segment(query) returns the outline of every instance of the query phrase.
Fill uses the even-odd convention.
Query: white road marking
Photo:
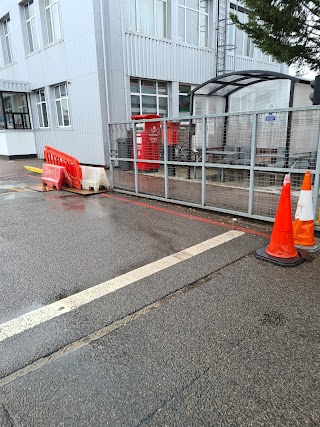
[[[205,241],[181,251],[129,272],[110,280],[48,305],[25,314],[0,325],[0,342],[21,333],[45,322],[53,319],[78,308],[95,300],[147,277],[179,263],[225,243],[243,235],[244,232],[233,230],[227,232]]]

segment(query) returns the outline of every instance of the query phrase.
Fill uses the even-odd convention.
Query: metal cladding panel
[[[143,77],[161,80],[178,81],[193,83],[200,83],[212,77],[214,71],[215,57],[213,51],[195,47],[181,45],[166,41],[154,39],[146,36],[129,33],[125,33],[126,49],[126,75],[133,76]]]
[[[101,143],[101,135],[97,129],[96,134],[83,134],[70,130],[70,131],[56,129],[52,131],[35,131],[35,135],[38,158],[44,158],[44,147],[47,145],[55,148],[77,158],[81,164],[105,165],[104,153],[103,152],[103,147]]]
[[[159,40],[140,35],[125,33],[126,49],[126,67],[127,65],[126,75],[133,76],[145,77],[162,80],[173,80],[174,72],[174,52],[172,43],[167,41]]]
[[[215,69],[215,55],[213,51],[196,47],[181,45],[177,44],[175,57],[177,62],[176,67],[177,73],[176,80],[188,83],[195,83],[199,84],[209,79],[214,75]]]
[[[281,64],[271,62],[267,62],[259,60],[253,58],[238,56],[230,55],[226,55],[226,73],[235,70],[251,70],[256,69],[277,72],[281,72],[282,68]]]
[[[50,103],[49,114],[50,129],[46,131],[42,129],[35,130],[37,151],[39,156],[43,158],[43,150],[45,145],[49,145],[76,157],[81,163],[105,165],[101,120],[101,113],[99,99],[99,87],[97,74],[92,74],[89,79],[87,75],[74,78],[69,86],[70,110],[71,124],[70,128],[57,128],[56,118],[55,103]]]

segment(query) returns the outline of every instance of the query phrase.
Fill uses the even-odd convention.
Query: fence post
[[[207,129],[206,128],[207,123],[207,119],[205,116],[202,120],[202,154],[201,152],[202,158],[201,156],[202,161],[201,163],[202,167],[202,171],[201,200],[201,204],[203,208],[205,206],[206,196],[206,170],[205,166],[206,160],[206,133]]]
[[[112,153],[114,152],[111,148],[111,126],[108,122],[107,125],[107,139],[109,160],[110,176],[111,185],[112,191],[114,188],[114,161]]]
[[[255,167],[256,152],[256,148],[257,126],[257,120],[258,116],[255,112],[253,115],[252,132],[251,150],[250,163],[250,169],[249,190],[248,212],[249,216],[253,214],[253,209],[254,189],[254,177],[255,171],[254,167]]]
[[[139,192],[139,183],[138,170],[138,166],[137,157],[138,159],[137,152],[137,141],[136,128],[136,124],[137,123],[133,122],[133,148],[134,160],[133,158],[134,165],[135,183],[135,193],[138,194]]]
[[[315,222],[317,221],[318,215],[318,202],[319,196],[320,170],[320,126],[319,129],[318,138],[317,155],[317,159],[316,163],[315,176],[313,194],[314,214]],[[319,112],[320,114],[320,109]]]
[[[168,152],[167,133],[167,122],[165,119],[163,122],[163,133],[164,153],[164,170],[165,190],[165,199],[168,199]]]

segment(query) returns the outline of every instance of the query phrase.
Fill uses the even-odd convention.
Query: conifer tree
[[[247,33],[255,45],[261,49],[264,53],[272,55],[277,61],[285,63],[289,65],[295,64],[300,68],[307,66],[312,70],[320,70],[320,0],[309,1],[287,0],[243,0],[242,3],[247,10],[248,16],[248,23],[240,23],[236,15],[231,13],[230,17],[237,27]]]

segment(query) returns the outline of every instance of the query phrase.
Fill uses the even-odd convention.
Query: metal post
[[[135,193],[138,194],[139,192],[139,183],[138,170],[138,166],[137,157],[138,159],[137,152],[137,141],[136,128],[136,124],[137,123],[133,122],[133,147],[134,161],[134,165],[135,183]]]
[[[319,193],[320,173],[320,126],[319,129],[318,143],[317,152],[317,159],[316,163],[315,176],[313,192],[314,215],[315,221],[317,221],[318,215],[318,205]],[[320,114],[320,109],[319,112]]]
[[[201,161],[202,169],[202,185],[201,190],[202,188],[201,198],[201,202],[203,208],[205,206],[206,194],[206,170],[205,166],[206,160],[206,134],[207,128],[206,130],[207,124],[207,119],[206,117],[202,119],[202,128],[203,126],[202,133],[202,163]]]
[[[168,199],[168,152],[167,133],[167,122],[166,119],[163,123],[163,133],[164,153],[164,170],[165,188],[165,199]]]
[[[250,161],[250,169],[249,190],[249,195],[248,210],[248,214],[251,215],[253,214],[253,210],[254,188],[254,176],[255,170],[254,170],[256,155],[256,148],[257,126],[257,119],[258,117],[256,113],[253,115],[252,132],[251,152]]]
[[[114,188],[114,162],[112,154],[111,145],[111,126],[108,122],[107,124],[107,141],[109,157],[110,162],[109,163],[110,173],[111,185],[112,191]]]

